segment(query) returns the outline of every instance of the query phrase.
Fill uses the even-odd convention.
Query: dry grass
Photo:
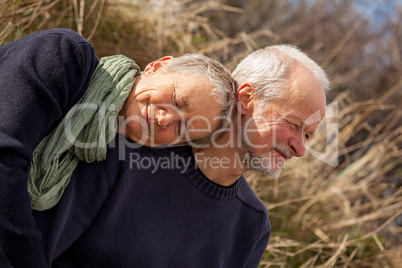
[[[22,0],[18,1],[1,1],[0,4],[1,15],[0,20],[0,44],[11,41],[24,35],[36,31],[59,27],[63,27],[76,30],[80,34],[84,35],[84,23],[91,27],[86,37],[90,40],[97,29],[106,0],[94,0],[89,6],[89,1],[81,0],[62,1],[58,0]]]
[[[269,209],[273,230],[269,245],[260,267],[398,267],[402,261],[402,186],[402,141],[401,80],[402,36],[401,29],[402,7],[395,1],[395,16],[390,18],[376,31],[370,30],[367,18],[350,8],[355,1],[298,1],[293,6],[286,1],[268,1],[248,0],[245,6],[241,0],[198,1],[192,0],[68,0],[14,0],[0,2],[0,45],[35,31],[58,27],[70,28],[80,33],[92,42],[99,57],[114,54],[124,54],[136,60],[141,66],[163,55],[178,55],[188,52],[199,52],[219,60],[232,70],[243,57],[259,47],[281,43],[292,43],[306,51],[328,71],[333,90],[329,94],[332,105],[338,106],[338,112],[327,118],[318,134],[309,145],[310,151],[304,158],[291,160],[279,179],[274,180],[254,173],[247,174],[250,183]],[[314,151],[335,157],[337,165],[325,163],[312,155]],[[382,5],[394,0],[383,0]],[[369,14],[374,18],[382,14]]]

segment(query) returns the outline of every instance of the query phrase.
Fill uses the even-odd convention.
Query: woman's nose
[[[176,111],[172,111],[164,109],[160,109],[157,114],[157,122],[160,127],[164,129],[168,127],[171,123],[176,121],[180,119],[179,116],[179,115]]]

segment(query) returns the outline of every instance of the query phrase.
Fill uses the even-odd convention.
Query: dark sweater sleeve
[[[255,246],[247,263],[245,267],[248,268],[255,268],[259,267],[260,262],[263,255],[267,247],[270,236],[271,230],[271,226],[269,220],[267,219],[269,218],[264,215],[263,220],[264,223],[262,229],[261,235],[257,242],[256,246]]]
[[[36,230],[27,189],[27,171],[28,165],[32,158],[32,152],[37,143],[53,128],[76,102],[80,99],[87,88],[92,74],[98,62],[92,47],[85,39],[73,31],[64,29],[53,29],[32,34],[0,47],[0,247],[13,267],[47,267],[40,244],[40,233]]]

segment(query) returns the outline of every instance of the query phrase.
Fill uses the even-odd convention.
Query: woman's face
[[[221,107],[211,94],[213,87],[208,78],[202,75],[192,75],[177,73],[169,73],[162,71],[147,71],[137,79],[132,90],[119,114],[121,119],[119,125],[119,132],[123,134],[132,140],[147,146],[152,146],[166,144],[178,143],[208,137],[218,126],[221,118],[219,118]]]

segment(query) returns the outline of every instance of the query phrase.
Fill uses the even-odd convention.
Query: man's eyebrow
[[[303,129],[305,131],[309,134],[310,134],[310,136],[314,135],[315,131],[311,130],[311,125],[316,122],[312,122],[309,124],[306,123],[307,119],[306,120],[302,120],[298,115],[296,115],[292,114],[294,115],[289,115],[285,118],[288,119],[292,122],[290,123],[296,123],[300,125]]]
[[[297,123],[307,126],[308,126],[316,122],[319,122],[317,121],[313,121],[309,123],[307,123],[307,122],[309,118],[308,118],[304,120],[301,117],[297,115],[293,114],[294,115],[289,115],[285,118],[292,120],[297,121]]]
[[[299,116],[295,115],[291,114],[293,115],[289,115],[285,116],[286,119],[292,121],[292,123],[296,123],[303,124],[305,123]],[[294,122],[295,121],[297,122]]]

